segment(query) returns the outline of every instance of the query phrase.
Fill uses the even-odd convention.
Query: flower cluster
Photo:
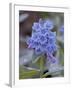
[[[39,55],[43,53],[47,55],[48,61],[49,59],[54,62],[55,60],[55,59],[52,54],[57,50],[56,41],[56,32],[52,32],[52,30],[54,27],[54,25],[52,21],[48,19],[45,20],[39,19],[39,22],[37,22],[33,23],[32,30],[32,35],[27,42],[28,46],[28,48],[33,48],[35,50],[35,54]]]

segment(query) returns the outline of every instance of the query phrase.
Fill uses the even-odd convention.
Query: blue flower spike
[[[32,27],[33,31],[32,29],[32,35],[28,41],[28,43],[27,43],[29,48],[35,49],[34,50],[36,55],[46,54],[47,58],[51,60],[52,63],[54,63],[56,59],[54,58],[53,53],[57,50],[56,39],[56,32],[53,32],[52,30],[54,27],[54,25],[52,21],[48,19],[46,20],[39,19],[39,22],[34,22]]]

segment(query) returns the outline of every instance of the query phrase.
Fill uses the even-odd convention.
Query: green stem
[[[44,68],[44,56],[41,56],[40,59],[40,77],[41,79],[43,74]]]

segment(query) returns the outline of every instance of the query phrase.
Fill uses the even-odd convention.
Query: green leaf
[[[40,59],[41,55],[40,56],[34,57],[32,61],[32,63],[35,63]]]
[[[36,62],[33,62],[33,65],[31,63],[30,66],[29,66],[30,68],[36,68],[33,70],[33,69],[28,69],[28,67],[21,66],[19,67],[19,77],[20,79],[28,79],[28,78],[39,78],[39,77],[42,78],[43,73],[45,68],[45,56],[44,55],[42,55],[36,58],[36,59],[38,59],[38,60],[36,60]],[[34,67],[32,66],[35,65]],[[36,66],[38,66],[36,67]],[[38,68],[37,68],[38,67]]]
[[[32,78],[40,73],[39,71],[33,70],[29,70],[21,66],[20,65],[19,72],[19,79],[25,79]]]
[[[45,56],[43,55],[41,55],[38,59],[36,63],[40,68],[40,79],[42,77],[45,66]]]

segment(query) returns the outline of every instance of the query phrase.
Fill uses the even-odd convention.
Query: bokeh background
[[[61,31],[60,33],[60,28],[63,24],[64,26],[64,13],[49,12],[45,12],[29,11],[21,11],[20,9],[19,14],[19,79],[23,79],[38,78],[46,78],[59,77],[63,77],[64,75],[64,35]],[[57,35],[57,39],[58,49],[56,55],[56,56],[58,59],[58,61],[57,62],[53,64],[49,64],[49,63],[45,61],[47,60],[42,60],[45,58],[41,57],[43,58],[33,58],[35,57],[33,53],[33,50],[29,49],[28,50],[28,46],[26,42],[29,36],[30,38],[32,31],[32,26],[34,22],[38,22],[40,18],[44,19],[48,18],[46,19],[50,19],[53,20],[54,24],[55,24],[54,31],[56,31]],[[40,69],[43,69],[43,73],[41,77]],[[50,71],[52,72],[49,72]]]

